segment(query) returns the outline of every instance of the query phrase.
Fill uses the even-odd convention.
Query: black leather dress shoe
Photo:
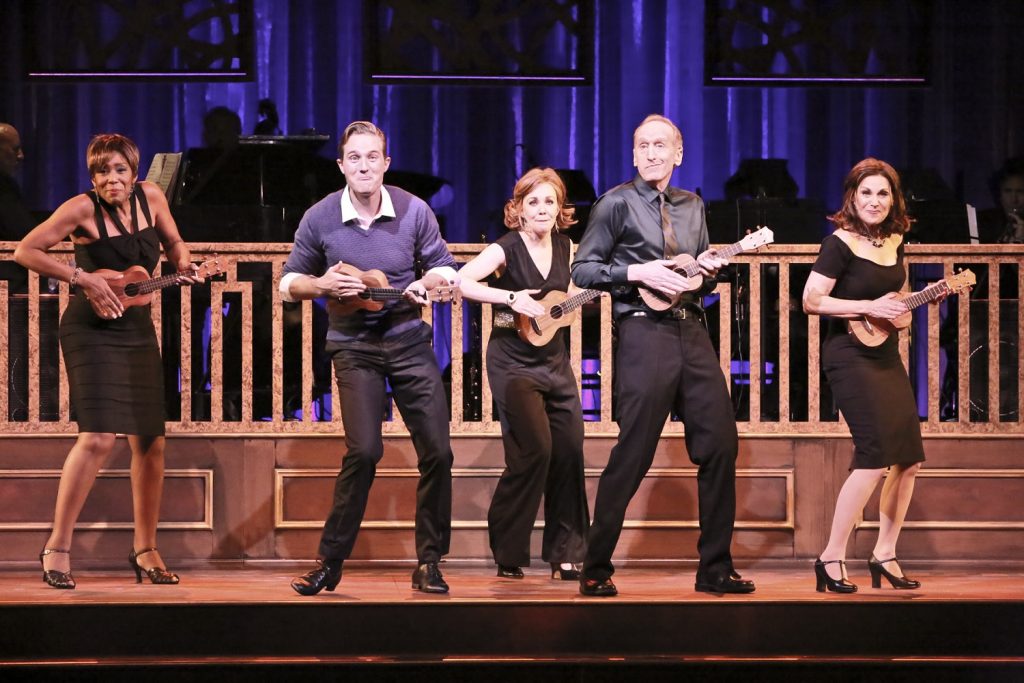
[[[517,579],[524,579],[524,573],[520,566],[511,566],[499,564],[497,566],[497,576],[502,578]]]
[[[696,579],[695,590],[699,592],[716,593],[727,593],[740,594],[753,593],[755,590],[755,585],[753,581],[742,579],[733,570],[729,574],[711,575],[698,575]]]
[[[450,590],[448,584],[445,582],[436,562],[430,562],[419,565],[412,575],[412,582],[411,587],[416,590],[429,593],[446,593]]]
[[[580,578],[580,593],[585,596],[594,597],[611,597],[616,596],[618,591],[616,587],[610,578],[601,580]]]
[[[322,590],[333,591],[340,581],[342,573],[342,560],[317,560],[317,567],[306,574],[292,580],[291,586],[299,595],[309,596],[316,595]]]

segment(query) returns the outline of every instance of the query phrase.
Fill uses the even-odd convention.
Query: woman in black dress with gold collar
[[[94,190],[72,197],[22,240],[15,253],[16,262],[41,275],[69,282],[73,295],[60,321],[59,337],[69,380],[70,400],[78,421],[79,435],[65,462],[59,485],[52,533],[40,555],[44,581],[55,588],[75,588],[70,565],[70,551],[74,525],[100,469],[111,452],[117,434],[125,434],[132,452],[131,477],[135,531],[129,561],[139,582],[144,572],[153,583],[178,584],[178,576],[167,571],[156,547],[156,533],[164,475],[164,401],[161,361],[149,305],[125,307],[96,269],[124,270],[139,264],[152,274],[159,261],[161,243],[169,261],[177,266],[182,282],[200,282],[190,261],[190,252],[179,234],[162,191],[152,183],[138,182],[139,150],[131,140],[118,134],[95,135],[85,153]],[[46,250],[70,236],[74,245],[76,266],[51,258]]]
[[[917,472],[925,459],[916,400],[898,349],[896,333],[876,347],[865,346],[847,331],[846,320],[870,317],[891,320],[909,311],[906,304],[895,296],[906,281],[903,238],[910,226],[896,171],[887,163],[870,157],[856,164],[845,179],[843,207],[830,218],[837,227],[834,233],[825,238],[802,295],[805,313],[827,316],[827,335],[822,350],[822,365],[838,407],[850,429],[854,445],[851,472],[839,493],[828,543],[815,564],[816,590],[852,594],[858,587],[847,579],[845,557],[849,536],[875,488],[885,475],[880,501],[879,534],[867,566],[876,589],[884,576],[895,589],[915,589],[921,584],[903,575],[894,550],[910,503]]]
[[[506,465],[497,485],[488,513],[489,541],[501,578],[523,579],[522,567],[530,565],[530,537],[542,497],[545,507],[542,558],[551,565],[551,578],[575,582],[579,577],[578,565],[584,557],[589,516],[584,485],[583,449],[584,431],[579,393],[561,328],[547,343],[537,347],[520,339],[513,323],[515,314],[536,317],[545,313],[545,307],[536,300],[555,290],[564,292],[569,288],[570,239],[557,231],[575,223],[572,207],[566,206],[566,187],[553,169],[534,168],[520,177],[505,207],[505,225],[511,230],[460,269],[460,288],[466,298],[493,304],[495,322],[487,347],[487,376],[499,410]],[[490,286],[479,283],[486,278]]]

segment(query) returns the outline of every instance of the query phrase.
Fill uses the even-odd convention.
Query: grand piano
[[[171,171],[169,181],[164,186],[178,228],[186,241],[209,242],[290,242],[305,210],[315,202],[344,185],[344,178],[334,161],[316,153],[330,138],[325,135],[302,135],[298,136],[247,136],[239,138],[239,145],[228,148],[192,148],[182,154],[176,171]]]

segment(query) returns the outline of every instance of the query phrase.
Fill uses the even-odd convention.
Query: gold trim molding
[[[203,504],[203,517],[202,521],[182,522],[158,522],[158,530],[213,530],[213,469],[186,468],[165,470],[164,478],[200,478],[203,482],[204,497]],[[59,479],[62,471],[47,469],[1,469],[0,478],[7,479]],[[0,531],[21,531],[50,530],[52,526],[52,519],[44,522],[0,522]],[[74,530],[109,530],[134,529],[134,522],[77,522]],[[97,477],[107,479],[130,479],[130,469],[105,469],[100,471]]]
[[[323,520],[284,520],[284,480],[288,478],[335,478],[339,470],[330,468],[274,468],[274,529],[322,529]],[[737,469],[737,478],[781,478],[785,480],[786,492],[785,508],[786,519],[778,521],[750,521],[736,520],[735,529],[795,531],[795,517],[794,470],[781,468]],[[699,520],[627,520],[622,527],[628,529],[699,529]],[[415,523],[411,520],[364,520],[359,528],[393,530],[414,529]],[[696,479],[698,468],[650,468],[649,476],[664,478],[670,477]],[[503,468],[453,468],[453,478],[499,477]],[[383,478],[419,478],[419,472],[414,468],[380,468],[375,476]],[[451,528],[462,530],[480,530],[488,528],[486,520],[453,520]],[[585,468],[586,478],[598,478],[603,470],[596,468]],[[542,529],[542,523],[535,522],[534,529]]]
[[[908,520],[903,523],[903,529],[930,530],[966,530],[1007,531],[1024,529],[1024,521],[979,521],[975,522],[951,520],[924,520],[918,521]],[[1024,479],[1024,469],[1014,469],[936,468],[932,469],[922,468],[917,475],[917,479]],[[856,529],[879,529],[879,521],[861,521]]]

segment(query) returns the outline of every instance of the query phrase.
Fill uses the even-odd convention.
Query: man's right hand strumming
[[[316,278],[316,285],[322,295],[337,299],[354,296],[366,290],[366,284],[359,278],[343,271],[343,263],[340,261],[328,269],[323,276]]]
[[[667,296],[673,297],[687,290],[687,279],[673,270],[675,263],[672,259],[663,259],[640,264],[631,264],[626,271],[629,281],[642,284],[649,288]]]

